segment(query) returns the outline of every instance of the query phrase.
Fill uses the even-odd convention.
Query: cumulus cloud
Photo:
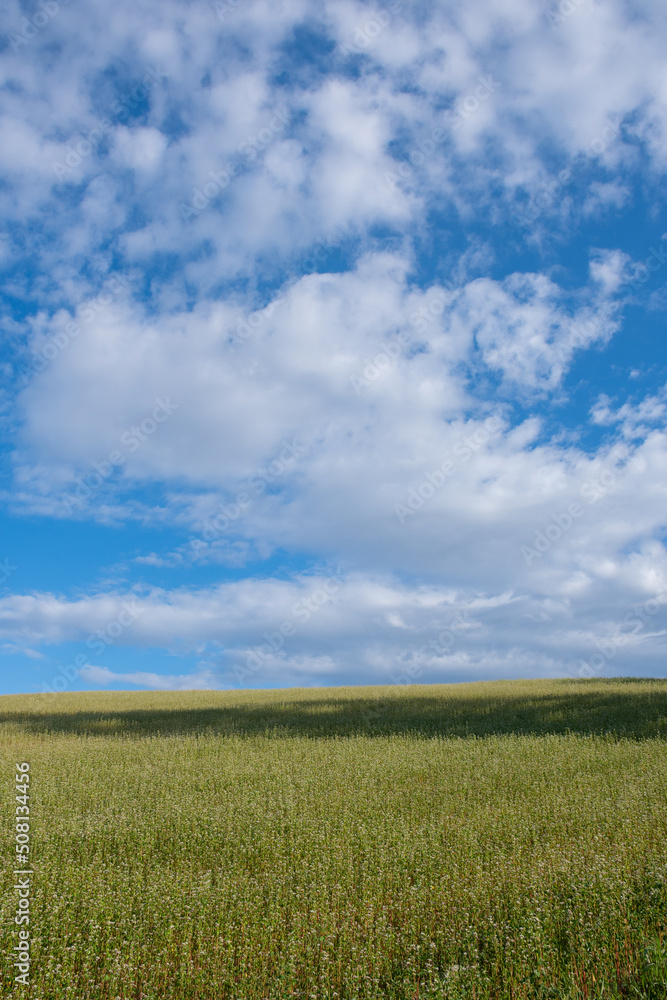
[[[67,316],[58,315],[50,331],[41,328],[34,341],[44,358],[49,344],[64,345],[20,396],[23,420],[20,440],[26,453],[41,457],[34,476],[75,484],[75,474],[99,478],[99,467],[119,452],[113,480],[187,478],[196,486],[233,484],[280,451],[297,434],[311,454],[298,470],[326,463],[325,455],[346,436],[350,461],[398,433],[398,427],[419,429],[423,459],[447,447],[447,426],[475,403],[471,379],[464,376],[462,365],[475,377],[498,373],[521,391],[552,390],[559,385],[576,351],[609,339],[618,326],[613,291],[601,282],[602,264],[596,264],[595,279],[581,304],[569,302],[564,291],[542,274],[513,274],[501,282],[479,277],[452,291],[435,285],[422,290],[409,283],[409,259],[396,254],[370,254],[347,273],[307,275],[292,283],[263,309],[246,316],[234,303],[220,302],[155,320],[142,311],[112,302],[89,323],[83,335],[67,336]]]
[[[5,166],[13,175],[12,195],[1,195],[5,215],[20,220],[50,198],[58,198],[58,213],[44,219],[52,241],[32,243],[32,250],[61,281],[75,280],[80,260],[101,253],[111,237],[117,256],[147,257],[158,247],[191,260],[187,275],[204,292],[211,292],[215,274],[253,269],[270,248],[295,249],[375,223],[412,225],[432,200],[444,194],[460,205],[501,191],[537,194],[553,169],[541,150],[557,144],[566,156],[608,164],[633,157],[634,141],[641,140],[659,170],[664,162],[661,126],[665,112],[661,36],[665,12],[655,0],[642,0],[630,20],[621,1],[585,4],[556,28],[531,4],[478,0],[472,14],[461,4],[419,13],[400,4],[379,33],[367,24],[378,12],[364,4],[292,4],[262,21],[263,4],[242,5],[221,23],[213,6],[196,10],[169,3],[151,9],[151,30],[146,30],[144,6],[122,3],[111,16],[103,4],[91,4],[73,26],[72,11],[63,9],[26,44],[6,47],[4,79],[13,83],[4,93]],[[293,82],[277,91],[271,82],[299,23],[317,24],[322,40],[322,73],[293,76]],[[177,206],[230,164],[234,181],[190,225],[184,225]],[[68,192],[61,192],[51,164],[94,132],[107,119],[110,130],[84,156]],[[619,202],[623,184],[599,179],[578,210],[588,212]],[[104,197],[98,180],[106,177],[118,212],[99,228],[85,206]],[[289,126],[264,145],[258,137],[280,105],[288,109]],[[5,31],[18,31],[25,18],[17,4],[4,10]],[[358,31],[375,37],[345,57],[341,52]],[[629,123],[626,131],[603,139],[610,116]],[[480,100],[480,78],[498,81],[489,100]],[[384,179],[402,164],[410,169],[397,186]],[[52,45],[61,47],[59,60],[42,59]],[[62,259],[64,247],[76,248],[74,260]],[[191,259],[205,245],[205,260]]]

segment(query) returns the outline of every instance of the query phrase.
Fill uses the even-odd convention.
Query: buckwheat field
[[[3,997],[51,1000],[288,1000],[469,998],[507,1000],[633,997],[663,1000],[667,995],[667,681],[564,680],[401,687],[218,692],[27,695],[0,697],[1,815],[6,873],[2,897]],[[10,952],[16,941],[14,875],[14,773],[20,760],[30,764],[31,959],[30,986],[15,983]]]

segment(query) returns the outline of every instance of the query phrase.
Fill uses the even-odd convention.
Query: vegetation
[[[32,965],[29,988],[15,983],[10,959],[3,966],[2,996],[56,1000],[288,1000],[471,998],[501,1000],[630,997],[663,1000],[667,995],[667,681],[568,681],[246,692],[113,693],[0,697],[1,811],[5,858],[14,850],[14,766],[24,760],[31,767]],[[5,877],[2,898],[2,944],[5,957],[16,943],[16,891]]]

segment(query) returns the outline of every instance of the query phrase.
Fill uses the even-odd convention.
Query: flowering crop
[[[1,826],[6,859],[12,849],[15,759],[31,763],[31,991],[14,982],[10,961],[3,963],[2,997],[44,1000],[361,1000],[425,998],[531,1000],[667,996],[667,681],[562,681],[405,687],[175,693],[121,692],[9,696],[0,698]],[[4,878],[0,932],[5,956],[11,954],[16,893]]]

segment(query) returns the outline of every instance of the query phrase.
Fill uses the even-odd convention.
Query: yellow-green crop
[[[3,997],[72,1000],[305,1000],[591,998],[667,998],[667,681],[521,681],[489,684],[253,692],[119,693],[13,696],[0,698],[0,820],[6,865],[2,899]],[[16,940],[12,875],[14,768],[20,759],[31,767],[32,958],[29,988],[15,983],[10,954]]]

